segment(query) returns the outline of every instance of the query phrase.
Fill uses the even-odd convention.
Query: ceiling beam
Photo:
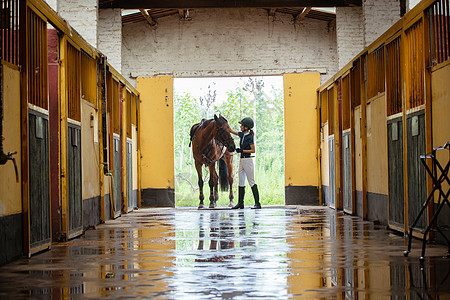
[[[362,0],[100,0],[99,4],[101,8],[111,8],[138,9],[144,7],[148,9],[156,8],[167,9],[209,8],[227,8],[240,7],[266,8],[289,7],[295,8],[304,7],[328,7],[351,6],[362,6]]]
[[[302,11],[302,12],[298,14],[295,18],[295,22],[297,23],[301,21],[311,10],[313,8],[309,7],[305,7]]]
[[[156,21],[154,20],[153,19],[150,15],[147,10],[140,8],[139,9],[141,13],[147,21],[152,27],[157,25]]]

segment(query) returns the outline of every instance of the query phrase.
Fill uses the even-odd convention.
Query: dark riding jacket
[[[248,134],[244,134],[244,132],[238,132],[238,135],[240,139],[240,148],[243,150],[251,150],[251,145],[255,144],[254,143],[253,135],[249,133]],[[250,153],[245,153],[241,152],[241,158],[246,158],[250,157]]]

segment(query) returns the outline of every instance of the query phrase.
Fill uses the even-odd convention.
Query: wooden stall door
[[[351,153],[352,149],[351,144],[351,133],[352,132],[348,131],[343,134],[343,147],[342,145],[343,151],[343,185],[344,191],[343,195],[344,201],[344,209],[346,212],[353,213],[352,192],[352,158]]]
[[[127,140],[127,191],[127,208],[128,212],[132,211],[135,207],[133,199],[133,189],[132,191],[133,183],[132,160],[132,141],[128,139]]]
[[[420,160],[420,155],[426,155],[425,123],[425,110],[418,111],[420,112],[407,115],[406,121],[407,125],[407,144],[408,188],[408,227],[411,226],[427,198],[426,171]],[[420,218],[414,229],[419,229],[424,230],[427,225],[427,215],[425,212]]]
[[[61,88],[61,94],[65,96],[61,103],[61,111],[62,117],[61,130],[65,137],[61,139],[61,164],[66,175],[61,188],[63,197],[62,198],[63,222],[64,232],[67,239],[75,237],[83,233],[83,217],[82,198],[81,147],[81,80],[80,76],[81,64],[81,52],[66,39],[61,43],[63,44],[62,51],[64,66],[64,82]]]
[[[388,185],[389,191],[389,225],[400,229],[404,229],[404,188],[403,155],[403,127],[402,116],[388,121],[387,127],[388,129],[388,171],[389,181]]]
[[[120,136],[114,134],[113,138],[114,152],[114,184],[113,189],[114,189],[113,193],[114,197],[113,201],[114,205],[114,218],[120,216],[121,212],[121,194],[121,179],[120,156]]]
[[[29,179],[30,223],[30,247],[31,253],[36,252],[48,247],[51,242],[50,216],[49,173],[49,158],[48,135],[48,116],[29,109],[29,157],[30,161],[29,174]]]
[[[403,116],[401,78],[401,36],[399,36],[386,45],[386,96],[387,104],[388,156],[388,172],[389,180],[388,184],[389,202],[389,224],[391,228],[401,231],[404,231],[405,218],[404,217],[405,212],[404,195],[404,154],[403,143],[404,139],[403,124]]]
[[[69,205],[68,209],[69,213],[69,238],[79,235],[83,229],[82,217],[83,213],[82,206],[81,175],[81,127],[73,124],[68,124],[68,181],[68,200]]]
[[[335,194],[336,196],[335,189],[336,191],[335,184],[336,180],[335,171],[335,153],[334,136],[330,137],[329,138],[329,206],[335,208]]]
[[[426,171],[420,160],[420,155],[426,155],[426,133],[424,101],[424,96],[425,60],[423,48],[424,30],[424,23],[421,18],[405,31],[405,80],[408,84],[404,88],[405,92],[406,122],[407,157],[408,209],[408,228],[412,225],[424,203],[427,199],[427,178]],[[428,223],[427,213],[423,214],[415,225],[416,229],[420,229],[424,230]]]
[[[350,75],[347,75],[342,78],[341,89],[342,120],[341,141],[342,172],[341,170],[342,177],[343,201],[343,208],[345,212],[352,214],[354,213],[353,208],[353,189],[352,166],[352,149],[351,120],[351,114],[350,84]]]
[[[29,167],[28,180],[29,184],[28,195],[24,195],[24,205],[28,207],[24,210],[29,212],[29,219],[25,220],[28,239],[29,244],[25,247],[30,254],[40,251],[50,246],[51,240],[50,188],[49,155],[48,88],[48,69],[47,26],[47,21],[40,16],[31,8],[27,6],[26,15],[27,20],[26,41],[26,83],[26,94],[28,105],[28,153]]]

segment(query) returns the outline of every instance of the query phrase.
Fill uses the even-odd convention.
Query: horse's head
[[[214,115],[215,124],[216,128],[216,136],[217,140],[218,140],[227,147],[228,151],[232,152],[235,151],[236,147],[233,139],[231,135],[230,130],[231,130],[227,120],[222,116],[216,117],[218,116]]]

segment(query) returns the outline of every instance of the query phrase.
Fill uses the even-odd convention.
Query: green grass
[[[256,175],[256,182],[258,186],[260,197],[260,201],[262,205],[284,205],[284,174],[277,172],[277,174],[269,173],[259,170]],[[195,191],[192,187],[186,180],[177,180],[175,188],[175,201],[176,206],[192,206],[197,207],[199,203],[199,193],[197,184],[195,184]],[[245,191],[244,204],[250,206],[254,204],[252,192],[247,182]],[[229,191],[225,192],[219,192],[219,200],[217,204],[219,206],[228,206],[229,198]],[[237,203],[238,195],[238,177],[235,173],[233,189],[234,195],[234,202]],[[204,205],[209,205],[209,187],[207,182],[205,182],[203,190],[205,197]],[[190,182],[197,182],[196,174],[194,174],[189,177]]]

